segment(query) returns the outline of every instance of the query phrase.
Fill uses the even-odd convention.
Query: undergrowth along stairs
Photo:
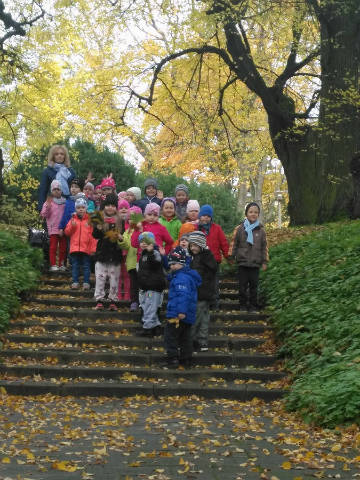
[[[55,272],[43,276],[39,289],[23,306],[19,315],[12,320],[1,351],[0,384],[9,394],[29,395],[46,394],[82,396],[111,396],[152,395],[156,397],[175,395],[196,395],[206,398],[226,398],[247,401],[257,397],[269,402],[282,396],[285,374],[281,371],[277,357],[273,352],[272,332],[265,314],[242,314],[238,311],[237,284],[230,280],[222,279],[220,285],[220,310],[211,313],[209,351],[194,354],[192,368],[169,369],[165,367],[165,354],[162,336],[151,339],[137,336],[136,332],[141,328],[140,313],[130,313],[128,302],[120,302],[118,311],[94,311],[93,282],[91,291],[70,290],[71,277],[65,272]]]

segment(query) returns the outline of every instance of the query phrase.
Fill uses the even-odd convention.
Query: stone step
[[[200,381],[211,378],[222,379],[226,381],[242,380],[244,381],[253,380],[263,382],[269,382],[279,380],[286,376],[283,372],[270,370],[250,369],[206,369],[202,368],[180,369],[155,368],[107,367],[89,367],[60,365],[52,366],[38,364],[32,365],[8,365],[0,364],[0,374],[6,374],[10,376],[27,377],[35,375],[39,375],[44,378],[96,378],[124,380],[132,381],[132,377],[145,378],[152,378],[174,380]]]
[[[59,317],[68,318],[105,319],[133,320],[140,321],[140,313],[136,313],[127,311],[111,311],[107,310],[99,311],[92,309],[83,309],[67,307],[54,309],[47,308],[41,309],[37,309],[34,305],[29,308],[24,307],[21,314],[27,316],[46,317],[51,317],[55,318]],[[211,312],[210,317],[210,321],[213,322],[218,320],[227,321],[264,321],[269,317],[263,313],[235,313],[231,312]]]
[[[130,323],[130,322],[118,324],[109,324],[74,322],[69,321],[65,323],[51,322],[42,323],[32,319],[25,321],[12,321],[10,325],[11,329],[25,329],[31,327],[38,327],[46,331],[55,331],[67,329],[73,329],[83,333],[88,333],[88,330],[92,330],[96,332],[121,332],[122,330],[126,330],[132,333],[139,328],[140,323],[139,321]],[[271,330],[271,326],[253,323],[232,324],[217,324],[212,323],[209,327],[210,335],[231,333],[236,334],[262,334],[267,331]],[[12,333],[10,329],[8,333]]]
[[[42,298],[35,296],[30,298],[29,297],[29,302],[43,305],[56,306],[67,306],[73,308],[94,308],[97,302],[93,299],[74,299],[69,296],[66,298]],[[221,301],[219,304],[219,311],[227,311],[238,310],[240,307],[238,302],[225,301]],[[123,307],[128,306],[130,302],[121,300],[117,302],[118,307]],[[162,308],[165,309],[166,307],[166,302],[164,302]]]
[[[282,397],[284,393],[281,389],[269,389],[256,385],[248,384],[242,385],[210,386],[202,386],[196,383],[161,385],[154,383],[149,383],[139,382],[135,383],[115,384],[111,382],[103,382],[93,383],[89,382],[69,383],[56,383],[43,381],[39,382],[18,379],[17,381],[5,380],[0,381],[0,388],[4,388],[8,394],[25,396],[30,395],[41,395],[50,393],[54,395],[65,396],[71,395],[76,397],[87,396],[126,397],[137,395],[142,395],[153,396],[156,398],[165,396],[190,396],[195,395],[207,399],[214,398],[219,399],[224,398],[237,400],[243,402],[248,401],[256,397],[269,402]]]
[[[36,291],[36,296],[32,298],[39,298],[40,295],[48,295],[52,297],[58,295],[63,295],[71,298],[71,297],[92,298],[94,297],[94,289],[87,290],[77,289],[53,289],[41,288]],[[238,293],[230,292],[220,292],[220,299],[233,299],[238,300]],[[122,300],[121,302],[124,304],[130,304],[130,301],[126,301]],[[167,294],[164,294],[164,299],[167,299]]]
[[[78,349],[74,349],[42,348],[41,350],[25,348],[4,349],[0,352],[0,356],[4,358],[12,358],[16,357],[28,359],[46,359],[52,357],[57,359],[57,362],[67,363],[75,361],[86,362],[113,362],[129,364],[133,366],[138,365],[155,365],[164,364],[165,360],[165,353],[151,349],[145,351],[138,349],[120,350],[116,352],[85,352]],[[273,365],[278,360],[276,356],[249,352],[241,353],[237,351],[225,352],[219,352],[209,351],[195,354],[193,358],[194,365],[205,365],[209,366],[214,365],[235,366],[244,368],[249,366],[254,367],[268,367]]]
[[[136,336],[122,335],[117,338],[113,335],[106,336],[102,335],[74,335],[70,334],[54,335],[41,335],[11,334],[4,335],[8,341],[15,343],[40,343],[46,345],[55,342],[64,342],[73,345],[83,345],[87,344],[107,346],[113,345],[118,346],[145,346],[149,348],[164,346],[164,342],[163,338],[153,339]],[[238,350],[255,348],[263,343],[265,339],[224,337],[216,336],[210,336],[208,342],[209,348],[222,348],[232,350]]]

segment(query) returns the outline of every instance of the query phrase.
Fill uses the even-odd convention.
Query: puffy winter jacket
[[[201,278],[198,272],[189,268],[188,266],[184,266],[183,268],[172,273],[168,277],[170,282],[169,287],[167,308],[166,315],[167,318],[175,318],[180,314],[185,314],[185,318],[180,321],[190,324],[194,324],[196,320],[197,296],[197,289],[201,284]]]
[[[59,224],[63,214],[65,206],[65,202],[61,205],[56,203],[53,201],[49,204],[46,202],[43,204],[40,215],[46,219],[47,227],[49,235],[59,234]]]
[[[178,239],[180,229],[182,225],[181,221],[176,217],[172,218],[169,222],[165,217],[161,216],[159,219],[159,223],[165,227],[168,231],[174,242]]]
[[[145,221],[142,222],[143,228],[143,232],[148,231],[153,233],[155,237],[155,242],[158,247],[164,246],[166,256],[170,251],[173,244],[173,240],[168,231],[165,227],[158,222],[152,223],[151,224]],[[138,238],[141,232],[137,230],[132,234],[131,241],[131,245],[138,249],[138,260],[141,254],[141,250],[139,246]]]
[[[205,233],[206,237],[207,245],[213,254],[217,262],[220,263],[222,259],[222,253],[225,258],[229,257],[228,256],[229,245],[225,235],[220,225],[213,223],[211,223],[210,229],[208,234],[206,234],[206,230],[199,226],[199,230]]]
[[[216,274],[218,266],[216,261],[211,251],[207,249],[203,249],[199,254],[194,255],[190,264],[190,267],[195,270],[199,273],[202,280],[202,284],[198,289],[198,300],[206,300],[208,301],[213,300],[215,293],[215,282]]]
[[[153,251],[150,252],[146,250],[143,250],[140,257],[139,262],[138,274],[137,275],[139,288],[146,291],[151,290],[161,292],[166,288],[166,282],[165,275],[163,270],[162,259],[156,245]]]
[[[98,240],[95,257],[96,261],[103,263],[111,263],[115,265],[120,265],[122,258],[122,250],[118,243],[119,242],[113,242],[105,236],[104,230],[99,230],[96,226],[93,230],[93,237]],[[115,224],[109,225],[109,229],[114,229],[116,228]]]
[[[97,242],[94,238],[92,234],[93,228],[89,223],[89,216],[86,214],[80,219],[76,213],[68,223],[65,228],[64,232],[70,239],[70,253],[80,252],[85,253],[89,255],[94,253],[96,250],[96,246]],[[73,220],[75,221],[76,225],[72,224]]]

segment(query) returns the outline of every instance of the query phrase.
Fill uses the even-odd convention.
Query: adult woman
[[[63,196],[67,198],[70,194],[70,187],[71,181],[76,177],[75,171],[70,166],[70,160],[68,151],[66,147],[62,145],[55,145],[50,148],[48,155],[48,166],[43,170],[38,191],[38,210],[41,211],[43,205],[49,193],[51,182],[55,179],[60,182]]]

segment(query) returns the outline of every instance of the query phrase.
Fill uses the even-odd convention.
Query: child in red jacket
[[[213,254],[218,265],[216,276],[216,286],[214,303],[213,301],[210,306],[217,310],[219,307],[219,266],[222,259],[222,255],[226,258],[228,258],[229,246],[227,239],[220,225],[213,223],[213,208],[209,205],[203,205],[200,209],[198,230],[202,231],[206,236],[206,242],[209,249]]]
[[[75,202],[75,212],[66,227],[64,233],[70,237],[70,254],[72,265],[72,283],[71,288],[75,289],[79,288],[79,277],[80,265],[82,265],[84,278],[83,281],[83,290],[89,290],[90,286],[90,270],[91,262],[90,255],[94,253],[96,248],[96,242],[92,235],[93,227],[89,223],[89,217],[87,213],[87,203],[86,198],[78,198]]]

